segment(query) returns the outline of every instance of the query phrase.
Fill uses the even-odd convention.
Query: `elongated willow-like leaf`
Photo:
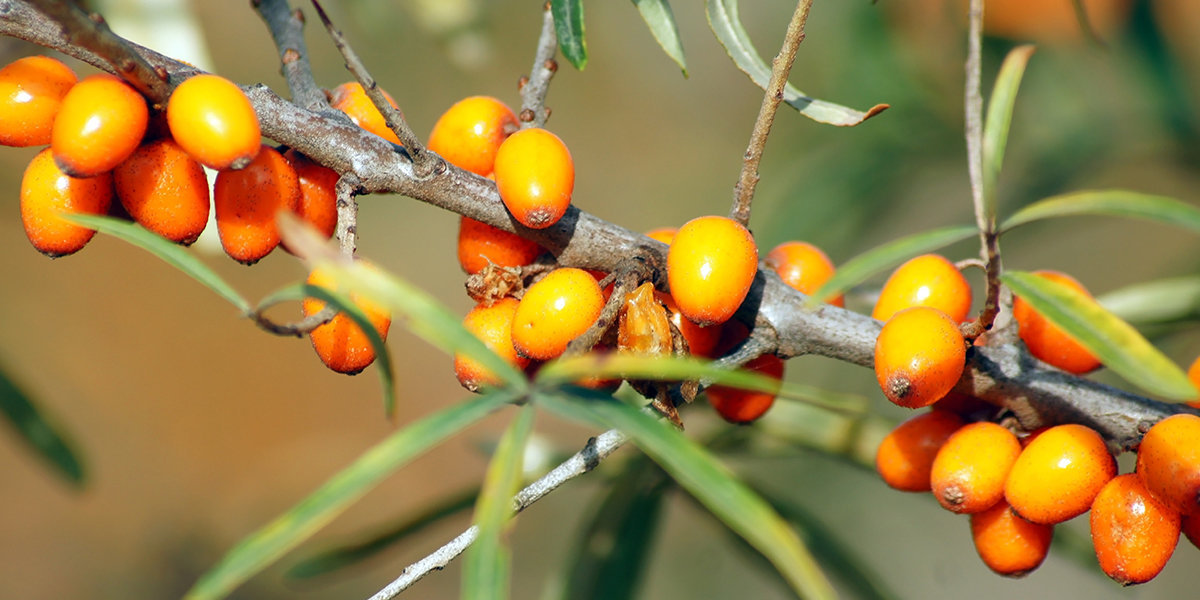
[[[563,54],[576,69],[581,70],[585,68],[588,59],[584,28],[584,16],[582,0],[550,0],[559,47]]]
[[[1125,190],[1088,190],[1050,197],[1025,206],[1002,223],[1001,230],[1006,231],[1027,223],[1048,218],[1082,215],[1098,215],[1136,218],[1180,227],[1200,233],[1200,208],[1173,198]]]
[[[66,219],[120,239],[148,251],[152,254],[183,272],[231,303],[243,313],[249,312],[250,304],[232,286],[218,276],[215,272],[184,248],[131,222],[105,216],[89,215],[63,215]]]
[[[770,82],[771,70],[753,45],[740,20],[737,0],[706,0],[706,13],[710,27],[737,67],[749,76],[756,85],[765,90]],[[878,104],[864,112],[808,96],[788,83],[784,90],[783,101],[814,121],[839,126],[851,126],[856,125],[888,108],[887,104]]]
[[[836,598],[835,591],[795,532],[765,500],[743,483],[708,451],[673,427],[638,409],[611,399],[577,398],[559,393],[537,394],[534,401],[564,417],[583,421],[599,427],[614,428],[626,434],[683,488],[691,494],[712,513],[767,558],[784,577],[793,590],[802,598],[823,600]]]
[[[0,368],[0,411],[24,442],[53,468],[54,472],[63,477],[76,488],[82,487],[86,480],[86,474],[82,462],[73,449],[66,434],[44,416],[32,399],[17,385],[12,381],[4,370]]]
[[[1193,400],[1199,394],[1182,370],[1147,341],[1137,330],[1105,309],[1093,299],[1069,286],[1052,281],[1029,272],[1009,271],[1001,275],[1001,281],[1045,318],[1062,329],[1090,351],[1107,367],[1131,383],[1149,392],[1173,400],[1182,401]]]
[[[807,300],[806,307],[815,308],[827,299],[840,294],[884,270],[893,267],[914,256],[934,250],[977,234],[978,230],[975,226],[951,226],[904,237],[874,248],[857,256],[840,266],[832,277]]]
[[[673,12],[667,0],[632,0],[656,41],[664,51],[680,68],[684,77],[688,77],[687,68],[682,45]]]
[[[989,101],[983,133],[983,159],[982,182],[985,217],[988,224],[994,227],[996,214],[995,207],[996,184],[1002,164],[1017,92],[1029,59],[1036,47],[1030,45],[1023,45],[1011,50],[1002,65]]]
[[[533,424],[534,406],[527,405],[520,408],[517,416],[501,438],[488,468],[475,511],[475,522],[479,528],[475,543],[467,549],[464,559],[462,595],[463,600],[503,600],[509,597],[511,557],[501,538],[513,512],[512,500],[522,481],[524,450]]]
[[[224,556],[220,562],[200,578],[184,598],[191,600],[223,598],[239,585],[322,528],[386,477],[425,451],[515,399],[515,394],[501,390],[487,394],[448,408],[420,420],[397,432],[373,447],[294,507],[245,538]]]
[[[1124,320],[1136,325],[1169,324],[1200,319],[1200,275],[1191,275],[1138,283],[1105,294],[1097,298],[1098,303]]]

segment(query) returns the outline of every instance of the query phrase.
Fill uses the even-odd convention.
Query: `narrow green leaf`
[[[831,599],[836,597],[836,593],[794,531],[767,502],[743,483],[708,451],[673,427],[638,409],[613,400],[565,398],[550,394],[540,394],[534,400],[547,408],[568,418],[584,417],[592,425],[615,428],[626,434],[679,484],[722,521],[766,557],[784,577],[795,592],[803,598]]]
[[[1047,198],[1025,206],[1006,220],[1000,228],[1004,232],[1023,224],[1044,219],[1080,215],[1100,215],[1137,218],[1185,228],[1200,233],[1200,208],[1173,198],[1125,190],[1087,190]]]
[[[576,69],[583,70],[587,62],[587,50],[585,38],[584,16],[582,0],[551,0],[551,9],[555,24],[559,47],[563,54]]]
[[[502,539],[502,535],[513,514],[513,498],[522,483],[524,449],[533,425],[534,409],[533,405],[524,405],[502,437],[490,462],[476,506],[474,520],[480,529],[475,542],[468,548],[464,557],[462,596],[463,600],[503,600],[509,597],[511,556]]]
[[[497,391],[448,408],[420,420],[393,434],[370,449],[294,507],[245,538],[225,555],[221,561],[199,579],[185,597],[192,600],[223,598],[239,585],[319,530],[386,477],[427,450],[513,400],[516,395],[503,391]]]
[[[157,257],[180,270],[231,303],[243,313],[249,312],[250,304],[233,287],[218,276],[215,272],[184,248],[133,223],[110,217],[109,216],[81,215],[64,215],[66,219],[115,237],[148,251]]]
[[[1134,328],[1106,310],[1090,297],[1067,286],[1028,272],[1010,271],[1001,275],[1001,281],[1052,323],[1061,328],[1099,358],[1104,365],[1130,382],[1150,392],[1172,400],[1183,401],[1195,399],[1199,393],[1178,366],[1155,348]]]
[[[1002,65],[989,101],[983,133],[983,163],[982,182],[985,216],[988,223],[994,225],[996,213],[995,208],[996,183],[1001,169],[1014,106],[1018,89],[1029,59],[1036,48],[1031,45],[1022,45],[1011,50]]]
[[[974,226],[950,226],[905,237],[879,246],[861,254],[841,265],[830,279],[807,300],[806,308],[818,308],[826,299],[840,294],[880,272],[895,266],[908,259],[923,253],[929,252],[978,234],[978,229]]]
[[[68,436],[40,411],[33,401],[17,384],[12,381],[4,370],[0,368],[0,411],[13,427],[18,436],[28,444],[39,456],[53,467],[53,471],[77,488],[81,488],[86,480],[86,474],[82,462],[72,449]]]
[[[667,0],[632,0],[655,39],[667,55],[678,64],[684,76],[688,76],[684,52],[673,12]]]
[[[1119,317],[1135,325],[1169,324],[1200,319],[1200,275],[1191,275],[1139,283],[1107,293],[1096,299],[1100,304]]]
[[[706,15],[711,29],[737,67],[749,76],[759,88],[766,89],[770,79],[771,70],[753,45],[740,20],[737,0],[706,0]],[[789,83],[784,90],[783,100],[808,118],[818,122],[841,126],[851,126],[856,125],[888,108],[887,104],[879,104],[863,112],[808,96]]]

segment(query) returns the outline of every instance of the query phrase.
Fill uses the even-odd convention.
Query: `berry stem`
[[[314,78],[303,33],[305,22],[303,14],[299,9],[291,11],[286,0],[255,0],[251,3],[268,28],[280,55],[282,71],[290,91],[292,102],[303,108],[315,111],[327,108],[329,104],[324,93]]]
[[[262,311],[256,310],[249,313],[249,318],[263,330],[276,335],[282,336],[301,337],[311,332],[322,325],[332,320],[337,313],[333,306],[326,306],[320,311],[298,321],[289,323],[281,323],[271,320]]]
[[[523,128],[544,126],[550,112],[545,106],[545,99],[548,92],[550,81],[557,69],[557,64],[554,58],[558,48],[553,16],[547,2],[543,12],[543,24],[539,37],[530,76],[522,79],[519,90],[522,100],[521,110],[519,116]]]

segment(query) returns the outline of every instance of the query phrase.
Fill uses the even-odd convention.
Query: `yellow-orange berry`
[[[1021,577],[1036,569],[1042,563],[1048,552],[1053,535],[1053,525],[1032,523],[1016,515],[1006,502],[1002,500],[991,508],[971,515],[970,520],[973,541],[978,554],[984,563],[997,574],[1012,577]]]
[[[1122,585],[1143,583],[1152,579],[1162,570],[1177,546],[1181,527],[1181,519],[1179,513],[1157,500],[1146,488],[1136,474],[1124,474],[1109,481],[1097,496],[1091,508],[1090,519],[1092,541],[1101,568],[1110,577]]]
[[[942,506],[951,512],[972,514],[984,511],[1003,499],[1005,482],[1011,469],[1021,450],[1017,437],[1010,430],[990,422],[979,422],[965,425],[949,437],[938,452],[931,468],[931,491]]]
[[[1100,366],[1100,362],[1091,352],[1060,328],[1049,321],[1018,296],[1013,299],[1013,318],[1017,322],[1019,335],[1033,356],[1047,363],[1071,373],[1082,374],[1093,370]],[[1046,279],[1069,286],[1082,293],[1090,296],[1082,284],[1068,275],[1059,272],[1043,270],[1034,274]]]
[[[16,60],[0,70],[0,144],[20,147],[50,144],[53,124],[64,96],[77,80],[73,71],[58,60],[43,56],[31,56]]]
[[[965,424],[957,414],[948,411],[934,410],[913,416],[893,429],[881,442],[876,452],[875,463],[876,469],[885,483],[892,488],[904,491],[922,492],[931,490],[930,476],[933,462],[938,451],[950,436]]]
[[[926,254],[909,260],[896,269],[885,283],[872,313],[873,318],[886,322],[891,316],[904,309],[916,306],[928,306],[942,311],[957,324],[966,319],[971,306],[972,296],[970,287],[960,271],[944,257],[934,254]]]
[[[144,227],[174,242],[189,245],[197,239],[207,224],[210,210],[210,193],[207,179],[201,166],[168,137],[144,144],[113,171],[116,192],[122,206],[133,219]]]
[[[242,169],[222,171],[217,176],[214,188],[214,206],[219,235],[224,249],[229,256],[245,264],[253,264],[271,252],[279,243],[280,239],[275,218],[278,211],[286,209],[295,212],[299,204],[301,195],[298,177],[295,169],[273,148],[264,145],[251,163]]]
[[[1197,357],[1188,368],[1187,375],[1192,384],[1200,390],[1200,357]],[[1187,402],[1188,405],[1194,408],[1200,408],[1200,398]]]
[[[723,325],[701,326],[683,316],[671,295],[663,292],[657,292],[658,299],[667,307],[671,323],[678,329],[688,345],[689,354],[699,357],[715,358],[715,351],[721,337]]]
[[[358,325],[344,313],[339,312],[328,322],[310,332],[310,340],[321,361],[333,371],[351,375],[359,373],[375,360],[376,355],[368,337]],[[384,308],[367,299],[352,294],[350,298],[367,316],[373,327],[385,341],[391,324],[390,313]],[[318,269],[311,272],[307,280],[307,284],[333,290],[337,287],[328,273]],[[301,305],[305,317],[316,314],[325,308],[325,302],[314,298],[306,298]]]
[[[460,265],[467,274],[475,274],[484,270],[489,263],[502,267],[520,267],[531,263],[544,251],[537,243],[510,232],[505,231],[473,219],[463,216],[460,221],[457,245],[457,253]]]
[[[778,245],[768,253],[765,263],[774,270],[787,285],[807,295],[813,294],[834,275],[835,269],[833,264],[824,252],[807,242],[789,241]],[[828,303],[840,307],[844,306],[844,296],[840,294],[825,301]]]
[[[965,343],[958,325],[942,312],[931,307],[915,307],[898,312],[885,323],[877,338],[874,356],[874,367],[878,382],[887,398],[897,405],[912,408],[928,406],[945,396],[955,385],[962,375],[966,358]]]
[[[526,128],[507,137],[497,151],[494,163],[494,175],[498,191],[505,205],[516,220],[527,227],[538,229],[549,227],[561,218],[570,204],[575,178],[573,159],[565,144],[554,134],[542,128]]]
[[[429,139],[428,147],[452,164],[482,176],[492,173],[497,150],[508,135],[519,128],[516,116],[510,108],[498,99],[487,96],[472,96],[459,101],[450,107],[436,122]]]
[[[645,235],[650,238],[668,245],[669,246],[672,242],[677,231],[677,228],[671,227],[662,227],[660,228],[656,228],[646,232]]]
[[[1009,474],[1005,488],[1006,501],[1024,518],[1034,523],[1055,524],[1073,518],[1087,511],[1102,487],[1117,474],[1116,463],[1100,435],[1090,428],[1076,424],[1065,424],[1048,428],[1026,444]]]
[[[604,304],[603,294],[595,278],[585,270],[574,268],[558,268],[527,288],[514,317],[512,337],[514,346],[518,353],[526,357],[541,360],[547,360],[561,355],[569,343],[587,330],[599,317]]]
[[[518,369],[523,369],[529,364],[530,360],[517,354],[513,346],[512,327],[518,304],[516,298],[506,297],[497,301],[490,306],[479,304],[468,313],[463,321],[464,327],[482,341],[490,349]],[[474,391],[485,385],[495,385],[499,383],[495,375],[477,361],[461,354],[456,354],[454,358],[454,367],[457,378],[466,389]]]
[[[140,144],[148,124],[148,109],[142,96],[118,77],[107,74],[96,74],[83,79],[69,90],[63,99],[52,129],[51,142],[54,158],[62,171],[76,177],[89,177],[110,171],[132,154]]]
[[[167,118],[172,137],[190,155],[201,163],[215,170],[240,169],[251,162],[261,147],[261,133],[256,113],[250,101],[237,85],[222,77],[210,74],[200,74],[186,80],[177,86],[168,100]]]
[[[703,326],[720,324],[730,319],[744,300],[757,273],[758,252],[753,236],[743,225],[729,218],[717,216],[703,216],[691,220],[679,229],[668,250],[668,279],[672,297],[685,317]]]
[[[706,394],[712,407],[727,421],[740,424],[752,422],[765,414],[773,404],[776,397],[776,392],[755,391],[717,385],[713,385],[706,390]],[[765,375],[777,380],[781,380],[784,372],[784,361],[775,355],[763,354],[744,364],[743,369]]]
[[[396,144],[401,144],[400,140],[392,130],[388,128],[383,116],[370,100],[362,86],[357,82],[349,82],[340,85],[330,92],[330,103],[332,107],[346,114],[357,125],[363,129]],[[381,89],[385,98],[394,109],[399,107],[389,94]]]
[[[1200,417],[1189,414],[1177,414],[1163,419],[1150,428],[1143,438],[1138,449],[1136,470],[1150,491],[1155,497],[1174,510],[1186,515],[1200,514]]]
[[[333,236],[338,223],[336,185],[339,179],[337,172],[314,162],[294,149],[290,149],[283,155],[296,171],[301,193],[297,214],[328,239]]]
[[[95,230],[70,223],[61,217],[65,214],[104,214],[112,203],[113,187],[111,175],[106,173],[90,178],[74,178],[62,172],[56,164],[49,149],[44,149],[33,158],[24,172],[20,194],[20,209],[23,226],[30,241],[37,250],[53,258],[79,251],[95,235]]]

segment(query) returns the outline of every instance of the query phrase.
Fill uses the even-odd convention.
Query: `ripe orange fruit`
[[[148,124],[148,110],[144,98],[118,77],[103,73],[87,77],[71,88],[64,96],[52,129],[51,142],[54,158],[62,171],[75,177],[89,177],[110,171],[132,154],[140,144]]]
[[[716,358],[715,352],[724,326],[716,325],[705,327],[697,324],[683,316],[670,294],[657,291],[656,296],[668,309],[670,322],[679,330],[681,335],[688,344],[689,353],[693,356],[711,358]]]
[[[772,405],[776,397],[776,392],[753,391],[718,385],[713,385],[706,390],[706,394],[712,407],[727,421],[738,424],[750,423],[763,416]],[[784,372],[784,361],[773,354],[763,354],[744,364],[743,369],[765,375],[777,380],[781,380]]]
[[[889,319],[880,331],[875,346],[874,367],[878,382],[887,398],[897,405],[912,408],[928,406],[945,396],[961,378],[966,358],[965,342],[957,323],[937,309],[920,306],[901,311]]]
[[[1187,375],[1193,385],[1200,389],[1200,357],[1197,357],[1188,368]],[[1200,397],[1187,403],[1190,406],[1194,408],[1200,408]]]
[[[1159,421],[1144,436],[1138,449],[1136,470],[1148,489],[1157,499],[1176,511],[1185,515],[1200,514],[1200,417],[1189,414],[1176,414]]]
[[[1005,488],[1005,499],[1022,518],[1036,523],[1055,524],[1073,518],[1087,511],[1102,487],[1117,474],[1117,466],[1102,437],[1092,429],[1079,424],[1065,424],[1048,428],[1026,444],[1009,474]]]
[[[186,80],[177,86],[168,100],[167,118],[172,137],[189,154],[199,162],[215,170],[238,169],[245,167],[255,157],[262,143],[259,122],[251,102],[236,84],[220,76],[209,74],[200,74]]]
[[[105,214],[111,204],[113,187],[111,175],[106,173],[90,178],[74,178],[62,172],[55,163],[50,148],[36,154],[24,171],[20,194],[20,213],[27,236],[36,249],[49,256],[56,257],[74,253],[86,245],[95,234],[95,230],[70,223],[60,216],[66,214]]]
[[[1033,356],[1051,365],[1074,374],[1082,374],[1093,370],[1100,366],[1099,360],[1089,351],[1056,325],[1051,323],[1019,297],[1014,297],[1013,316],[1018,325],[1018,333]],[[1034,274],[1046,279],[1069,286],[1084,294],[1088,294],[1087,290],[1075,279],[1061,272],[1042,270]]]
[[[388,128],[383,116],[370,100],[362,86],[357,82],[348,82],[340,85],[330,92],[330,102],[331,106],[349,116],[352,122],[367,131],[399,145],[401,142],[394,132]],[[386,99],[392,107],[399,108],[393,98],[385,91],[381,90]]]
[[[753,236],[743,225],[729,218],[717,216],[701,216],[690,221],[679,229],[668,250],[668,280],[672,296],[685,317],[703,326],[720,324],[730,319],[744,300],[757,273],[758,252]]]
[[[333,371],[352,375],[361,372],[376,359],[375,352],[363,330],[345,313],[338,312],[332,320],[314,329],[309,336],[314,349],[323,363]],[[366,314],[373,327],[385,341],[390,327],[390,313],[384,308],[367,299],[352,294],[350,299]],[[325,271],[318,269],[311,272],[307,280],[307,284],[332,290],[337,289],[332,279]],[[326,303],[315,298],[306,298],[302,303],[303,314],[307,317],[317,313],[324,309]]]
[[[552,271],[527,289],[516,310],[512,334],[514,347],[521,356],[541,360],[547,360],[561,355],[569,343],[583,333],[597,320],[604,305],[603,294],[595,278],[585,270],[574,268],[560,268]]]
[[[650,238],[668,245],[669,246],[673,240],[678,229],[673,227],[659,227],[646,232],[645,235]]]
[[[573,159],[565,144],[554,134],[542,128],[527,128],[512,134],[499,146],[494,163],[494,176],[499,194],[509,211],[517,221],[529,228],[538,229],[549,227],[561,218],[570,204],[575,178]]]
[[[949,437],[938,452],[931,468],[931,489],[935,497],[944,508],[953,512],[971,514],[981,512],[1003,500],[1005,481],[1021,450],[1017,437],[1007,429],[992,422],[976,422],[964,426]]]
[[[976,550],[983,562],[997,574],[1012,577],[1021,577],[1036,569],[1042,563],[1048,552],[1053,535],[1053,525],[1032,523],[1015,514],[1006,502],[1002,500],[990,508],[970,516],[971,531]]]
[[[335,233],[338,221],[336,185],[339,179],[337,172],[314,162],[294,149],[289,149],[283,156],[296,170],[301,194],[297,214],[328,239]]]
[[[429,139],[428,147],[452,164],[482,176],[492,173],[497,150],[508,135],[519,128],[517,117],[510,108],[498,99],[487,96],[472,96],[459,101],[450,107],[436,122]]]
[[[486,346],[518,369],[523,369],[529,364],[530,360],[519,355],[513,347],[512,328],[514,317],[519,303],[515,298],[505,297],[488,306],[480,304],[473,308],[463,320],[464,327],[482,341]],[[461,354],[456,354],[454,358],[454,368],[458,380],[467,390],[476,391],[482,386],[499,384],[498,378],[477,361]]]
[[[269,254],[279,243],[280,239],[275,219],[276,213],[284,209],[296,211],[300,202],[301,194],[298,176],[295,169],[274,149],[264,145],[250,164],[239,170],[221,171],[217,176],[214,188],[214,206],[218,230],[223,247],[229,256],[247,265],[252,264]]]
[[[885,483],[892,488],[904,491],[922,492],[931,490],[930,476],[933,462],[938,451],[950,436],[964,425],[962,418],[949,411],[934,410],[913,416],[893,429],[881,442],[876,452],[875,463],[876,469]]]
[[[25,147],[50,144],[52,127],[63,98],[77,80],[73,71],[58,60],[43,56],[31,56],[16,60],[0,70],[0,145]]]
[[[143,227],[177,243],[189,245],[197,239],[207,224],[210,210],[210,196],[208,183],[202,167],[170,138],[164,138],[143,145],[113,171],[117,195],[126,212]]]
[[[872,313],[872,317],[881,321],[886,321],[899,311],[916,306],[927,306],[940,310],[956,323],[961,323],[967,318],[972,302],[971,289],[962,273],[949,261],[940,255],[926,254],[909,260],[896,269],[885,283]]]
[[[1143,583],[1153,578],[1162,570],[1177,546],[1181,527],[1181,519],[1179,513],[1155,499],[1136,474],[1124,474],[1111,479],[1098,494],[1091,508],[1090,520],[1092,540],[1100,566],[1108,576],[1123,585]]]
[[[502,267],[518,267],[530,264],[544,251],[537,243],[512,233],[491,226],[463,215],[460,219],[457,247],[457,252],[460,265],[467,274],[475,274],[484,270],[489,263]]]
[[[834,275],[835,269],[833,264],[823,251],[807,242],[789,241],[780,244],[769,252],[765,263],[772,268],[787,285],[807,295],[813,294]],[[844,307],[844,295],[838,295],[826,300],[828,304]]]

